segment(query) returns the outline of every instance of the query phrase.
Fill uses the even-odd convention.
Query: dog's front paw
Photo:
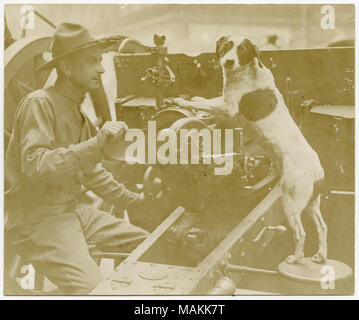
[[[203,103],[207,102],[207,99],[203,98],[204,97],[195,96],[191,98],[192,103],[193,102],[198,102],[196,103],[201,102]]]
[[[291,255],[289,256],[284,260],[289,264],[297,264],[302,262],[303,258],[304,257],[296,257],[295,255]]]
[[[311,261],[312,261],[319,264],[326,262],[326,256],[324,256],[321,252],[317,252],[319,253],[314,254],[311,259]]]
[[[182,98],[174,98],[170,100],[168,100],[172,103],[178,106],[183,107],[188,107],[193,105],[193,102],[186,100]]]

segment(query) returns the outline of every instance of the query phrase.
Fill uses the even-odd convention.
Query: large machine
[[[260,277],[279,278],[301,283],[301,293],[326,293],[320,285],[322,266],[317,266],[307,260],[304,267],[291,267],[284,262],[273,270],[258,267],[267,249],[275,235],[286,231],[285,222],[281,211],[279,187],[275,185],[278,179],[275,167],[258,146],[253,144],[240,127],[236,128],[234,169],[229,176],[215,176],[209,165],[147,165],[143,184],[146,193],[168,192],[172,203],[176,208],[130,256],[120,264],[107,280],[94,290],[93,294],[224,294],[256,292],[240,290],[242,280],[249,274]],[[158,130],[171,127],[178,133],[180,129],[223,128],[223,123],[206,113],[183,110],[166,101],[166,97],[189,97],[197,96],[212,98],[221,95],[222,87],[221,69],[214,53],[205,53],[193,58],[182,54],[167,54],[167,49],[164,45],[165,37],[154,35],[155,47],[145,47],[145,53],[135,54],[117,54],[114,59],[118,84],[117,117],[133,127],[146,129],[146,124],[150,120],[156,121]],[[313,131],[308,128],[308,122],[313,121],[312,111],[322,108],[336,111],[335,117],[338,121],[353,110],[354,86],[354,48],[324,48],[315,50],[279,50],[262,52],[262,60],[272,71],[294,119],[309,138]],[[350,181],[353,176],[353,162],[350,156],[338,159],[338,154],[329,153],[330,163],[340,170],[329,175],[327,200],[332,192],[353,195],[353,186]],[[335,260],[328,260],[328,264],[336,271],[337,292],[346,292],[351,272],[349,267]],[[340,188],[329,181],[338,180],[339,175],[348,182]],[[327,159],[328,151],[322,149],[322,158]],[[284,290],[291,291],[287,282]],[[269,249],[281,251],[281,247]],[[338,138],[336,129],[334,140]],[[336,128],[337,124],[329,124]]]
[[[284,258],[290,245],[280,202],[280,190],[277,185],[278,175],[275,166],[258,146],[253,144],[242,128],[234,128],[233,171],[228,175],[215,175],[213,164],[205,164],[204,157],[226,156],[226,150],[222,149],[216,154],[204,154],[202,140],[196,141],[200,156],[199,164],[126,164],[120,156],[106,164],[114,176],[130,188],[141,190],[157,204],[144,215],[128,212],[130,221],[153,232],[140,246],[129,255],[103,254],[102,257],[116,257],[115,269],[107,274],[107,279],[93,291],[93,295],[112,295],[247,294],[264,293],[260,286],[248,289],[241,284],[247,283],[250,276],[276,281],[269,293],[281,293],[334,294],[320,286],[322,266],[317,266],[307,261],[304,271],[282,263],[277,266]],[[130,128],[141,128],[148,135],[148,121],[156,121],[156,134],[163,129],[170,128],[177,132],[181,130],[220,129],[224,133],[224,124],[207,113],[181,109],[170,102],[169,97],[200,97],[211,98],[222,95],[222,71],[214,53],[204,53],[196,57],[179,54],[168,54],[164,36],[154,35],[154,46],[144,46],[137,43],[128,52],[121,45],[125,38],[118,38],[114,63],[117,80],[116,120],[125,121]],[[320,132],[340,145],[344,139],[349,152],[337,153],[331,143],[330,157],[325,146],[319,147],[318,153],[326,168],[336,168],[329,173],[330,181],[341,182],[340,187],[329,182],[327,200],[335,193],[351,197],[354,190],[354,164],[352,151],[354,140],[351,124],[345,127],[344,122],[351,119],[354,108],[354,47],[314,49],[262,51],[262,62],[271,69],[293,117],[308,139],[322,141],[312,129],[316,116],[326,110],[335,111],[329,121],[325,121],[326,129]],[[5,143],[11,131],[16,105],[27,92],[43,86],[49,74],[34,72],[36,66],[40,65],[50,45],[50,38],[30,39],[25,38],[14,43],[7,49],[5,57]],[[352,289],[352,269],[343,263],[329,259],[327,264],[336,271],[336,293],[350,293]],[[96,113],[103,120],[109,117],[108,104],[102,87],[100,91],[91,93]],[[192,140],[188,139],[188,149],[193,148]],[[163,201],[154,201],[161,193]],[[349,133],[343,137],[342,130]]]

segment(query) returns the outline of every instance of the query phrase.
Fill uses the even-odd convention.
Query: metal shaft
[[[277,271],[261,269],[235,265],[231,264],[228,264],[226,267],[226,271],[230,272],[241,273],[263,274],[266,275],[278,275],[278,273]]]

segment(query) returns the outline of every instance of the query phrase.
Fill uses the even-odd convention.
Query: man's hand
[[[147,203],[146,199],[143,192],[139,193],[138,192],[135,200],[130,206],[130,208],[135,209],[137,209],[145,207]]]
[[[153,206],[160,201],[158,200],[160,199],[152,199],[146,198],[143,192],[137,194],[136,199],[129,207],[129,209],[132,209],[133,211],[140,210],[140,211],[145,210]]]
[[[100,149],[106,158],[111,158],[116,144],[118,144],[124,139],[126,132],[128,128],[125,122],[119,121],[109,121],[104,124],[100,130],[97,135],[97,139],[98,145]]]
[[[135,202],[129,206],[127,208],[129,215],[131,223],[142,225],[143,222],[150,221],[156,225],[160,224],[167,216],[170,209],[172,209],[172,199],[168,193],[164,192],[163,196],[157,199],[149,199],[145,197],[143,193],[139,193],[137,198]]]

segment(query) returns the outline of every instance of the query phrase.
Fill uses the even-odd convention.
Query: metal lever
[[[253,274],[272,275],[278,275],[278,272],[274,270],[270,270],[251,267],[240,265],[229,264],[229,260],[231,259],[231,255],[227,253],[227,256],[220,262],[220,266],[219,267],[221,271],[221,272],[224,276],[228,274],[229,273],[248,273]]]
[[[251,240],[254,242],[258,242],[262,237],[264,233],[268,230],[277,232],[282,233],[288,230],[287,229],[285,226],[278,225],[280,226],[265,226],[258,234],[255,239]]]
[[[176,77],[174,73],[166,63],[165,67],[169,75],[169,84],[173,84],[175,82],[176,78]],[[165,60],[167,62],[169,61],[166,57]]]

